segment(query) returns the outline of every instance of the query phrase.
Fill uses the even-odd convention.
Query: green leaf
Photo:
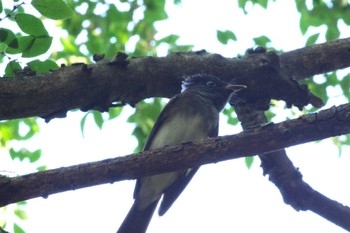
[[[341,139],[341,137],[337,136],[338,137],[334,137],[330,140],[332,140],[334,145],[337,147],[338,151],[338,156],[340,157],[342,153],[343,143]]]
[[[345,136],[344,144],[346,145],[350,145],[350,135],[342,135]]]
[[[78,54],[79,52],[79,50],[75,43],[75,40],[76,38],[70,35],[68,35],[68,36],[64,38],[60,38],[60,41],[64,48],[64,52],[65,51],[70,54]]]
[[[340,81],[340,85],[343,91],[344,96],[350,101],[350,76],[349,74],[345,76],[344,76],[341,82]]]
[[[232,31],[227,31],[229,30],[223,31],[217,30],[217,37],[219,41],[223,44],[227,44],[229,40],[232,40],[237,41],[237,37],[236,36]]]
[[[300,14],[303,14],[303,12],[307,11],[306,2],[302,0],[297,0],[295,1],[297,10]]]
[[[249,2],[253,4],[254,5],[258,4],[259,5],[265,9],[267,9],[268,3],[270,1],[266,0],[239,0],[238,3],[238,7],[242,9],[245,15],[246,13],[247,15],[246,4]]]
[[[334,86],[334,87],[338,85],[339,83],[338,77],[336,72],[330,72],[332,73],[328,73],[324,74],[325,77],[327,81],[327,85],[330,86]]]
[[[7,38],[9,33],[12,33],[13,37],[15,37],[14,33],[11,31],[7,29],[1,28],[0,29],[0,40],[1,42],[5,42],[5,41]]]
[[[17,208],[14,212],[17,217],[22,220],[27,220],[28,218],[28,217],[25,211],[22,210]]]
[[[5,77],[12,77],[18,72],[22,70],[22,68],[19,63],[20,62],[14,61],[12,61],[8,63],[5,69]]]
[[[23,156],[23,154],[16,151],[15,151],[12,147],[9,151],[11,159],[13,160],[17,158],[21,159],[20,160],[20,161],[24,160],[25,156]]]
[[[257,4],[258,4],[265,9],[267,9],[268,4],[268,0],[257,0],[256,3]]]
[[[40,166],[36,168],[38,171],[44,171],[48,169],[48,167],[44,165],[45,166]]]
[[[4,43],[14,49],[18,48],[18,41],[15,35],[11,30],[3,28],[0,28],[0,42]]]
[[[158,1],[150,0],[144,0],[144,4],[146,7],[145,11],[144,12],[144,18],[143,20],[147,23],[153,23],[156,21],[158,21],[166,19],[168,17],[166,12],[165,9],[165,0],[156,0]]]
[[[256,45],[261,46],[262,46],[266,47],[268,43],[272,42],[271,41],[268,37],[264,36],[260,36],[260,37],[253,38],[254,41]]]
[[[14,233],[25,233],[25,231],[15,223],[14,224]]]
[[[328,82],[321,84],[317,84],[313,82],[306,82],[310,91],[315,95],[320,98],[321,98],[323,102],[326,102],[328,98],[326,90],[326,88],[329,84]]]
[[[41,61],[39,60],[35,60],[28,63],[27,64],[29,67],[37,73],[45,73],[51,70],[55,70],[60,68],[59,67],[54,61],[50,60]]]
[[[346,13],[341,16],[341,17],[343,20],[345,24],[350,25],[350,17],[347,16],[349,16],[349,12],[350,10],[348,6],[345,10],[344,8],[344,12],[343,10],[342,12]]]
[[[105,121],[101,112],[96,111],[92,111],[85,114],[82,118],[80,122],[80,128],[83,138],[84,136],[84,134],[85,126],[88,115],[92,114],[95,122],[97,126],[101,129],[102,129],[104,122]],[[109,116],[108,120],[114,119],[120,115],[122,111],[122,108],[118,107],[114,108],[110,108],[108,114],[109,112]]]
[[[22,31],[28,34],[35,36],[46,36],[49,34],[48,33],[43,24],[41,20],[34,16],[29,14],[23,13],[19,13],[14,16],[16,22]]]
[[[31,152],[30,156],[29,154],[29,159],[31,163],[33,163],[39,160],[41,156],[41,150],[39,149],[33,152]]]
[[[239,122],[235,113],[232,107],[231,106],[227,108],[226,107],[223,111],[223,114],[227,116],[228,117],[227,119],[227,123],[231,125],[235,125]]]
[[[16,203],[18,206],[23,206],[27,204],[27,202],[25,201],[20,201]]]
[[[83,117],[80,122],[80,129],[83,137],[84,137],[84,133],[85,125],[87,117],[89,114],[90,113],[86,113]]]
[[[338,38],[339,38],[340,34],[340,32],[337,26],[337,24],[329,24],[331,25],[327,25],[326,38],[327,41],[334,40]]]
[[[245,9],[245,6],[247,2],[247,0],[238,0],[238,7],[242,9],[246,15],[246,13],[247,13]]]
[[[52,41],[52,37],[48,36],[44,36],[40,37],[36,37],[32,45],[26,50],[22,53],[22,57],[26,57],[26,58],[30,57],[34,57],[43,54],[48,51],[51,45]]]
[[[91,112],[93,113],[94,120],[97,126],[101,129],[102,129],[104,121],[103,117],[101,112],[95,111]]]
[[[19,48],[19,43],[17,38],[16,38],[12,40],[8,45],[10,48],[17,49]]]
[[[180,38],[178,35],[171,34],[171,35],[165,37],[161,39],[156,42],[158,44],[162,43],[166,43],[171,45],[175,45],[177,40]]]
[[[114,107],[116,108],[110,108],[108,114],[109,112],[109,116],[108,120],[114,119],[114,118],[118,117],[121,113],[123,108],[119,107]]]
[[[3,8],[2,1],[0,0],[0,14],[3,10]]]
[[[35,118],[26,118],[20,121],[21,124],[22,122],[28,127],[28,131],[22,135],[18,135],[17,139],[20,140],[27,140],[34,136],[35,134],[39,132],[39,125],[37,123]]]
[[[304,35],[307,31],[310,25],[309,24],[309,18],[308,13],[302,13],[301,16],[299,23],[299,27],[301,31],[302,35]]]
[[[137,104],[136,107],[134,114],[132,115],[128,118],[127,122],[132,123],[136,123],[135,129],[133,130],[132,134],[136,137],[138,141],[138,145],[135,149],[135,151],[141,151],[152,128],[163,106],[161,99],[154,99],[152,104],[148,102],[148,103],[144,101]]]
[[[17,37],[18,44],[17,48],[15,48],[11,46],[8,47],[6,51],[9,54],[16,54],[21,53],[29,49],[33,44],[35,40],[35,37],[31,36],[21,36]]]
[[[6,46],[8,45],[4,43],[0,43],[0,53],[4,53],[8,46]]]
[[[32,0],[31,4],[43,15],[51,19],[57,20],[69,18],[73,16],[74,15],[74,11],[62,0]]]
[[[247,156],[249,157],[245,157],[245,163],[248,169],[250,169],[254,161],[254,157],[252,156]]]
[[[320,34],[318,33],[311,35],[307,40],[306,44],[307,46],[315,44],[317,40],[318,39]]]
[[[265,115],[268,120],[269,123],[272,119],[273,118],[277,115],[273,112],[271,111],[267,111],[266,110]]]
[[[40,149],[33,152],[32,152],[25,148],[23,148],[18,151],[15,151],[12,147],[9,151],[10,155],[13,160],[17,158],[21,161],[22,161],[26,158],[28,158],[31,163],[38,161],[41,156],[41,151]]]

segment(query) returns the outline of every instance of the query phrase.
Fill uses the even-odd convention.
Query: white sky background
[[[260,161],[256,159],[251,169],[247,170],[243,158],[216,164],[203,166],[180,197],[165,216],[161,217],[155,215],[147,232],[223,232],[328,232],[339,233],[345,231],[315,214],[310,212],[297,212],[284,203],[277,188],[263,176]],[[181,36],[180,43],[196,45],[194,50],[204,49],[230,57],[241,54],[248,48],[253,46],[252,38],[266,34],[272,41],[272,46],[287,51],[303,47],[306,41],[299,33],[299,17],[294,5],[294,1],[279,1],[270,5],[268,12],[255,6],[246,17],[237,7],[236,1],[222,0],[212,1],[184,0],[181,6],[167,8],[170,19],[157,24],[159,38],[173,33]],[[84,139],[82,138],[79,124],[83,113],[75,112],[69,113],[67,118],[52,120],[48,125],[40,120],[41,132],[26,146],[33,149],[43,148],[43,157],[38,164],[21,163],[10,160],[4,151],[0,151],[0,169],[20,174],[31,171],[39,165],[47,165],[52,168],[105,159],[132,153],[137,141],[131,136],[132,125],[126,123],[127,116],[133,111],[129,106],[118,119],[106,123],[100,131],[90,117],[87,122]],[[36,232],[115,232],[131,206],[134,181],[125,181],[52,195],[47,199],[40,198],[29,200],[24,209],[28,214],[30,220],[24,221],[14,220],[29,233]],[[350,148],[344,148],[342,156],[338,158],[338,151],[328,140],[315,145],[314,143],[288,148],[288,153],[295,166],[299,167],[306,181],[315,189],[325,195],[346,205],[350,205],[350,189],[347,184],[350,173]],[[223,30],[231,30],[238,36],[238,42],[231,42],[227,45],[223,45],[218,42],[216,36],[216,29]],[[220,128],[220,136],[240,132],[240,128],[227,125],[224,118]],[[329,105],[344,103],[344,98],[334,98]],[[341,37],[350,37],[349,32]],[[10,227],[11,219],[7,219]],[[338,90],[334,90],[335,97]]]

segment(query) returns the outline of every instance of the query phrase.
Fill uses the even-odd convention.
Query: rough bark
[[[304,86],[298,84],[294,79],[302,79],[317,74],[350,66],[350,38],[304,48],[280,54],[253,51],[243,58],[225,58],[217,54],[209,54],[204,51],[172,54],[165,57],[137,57],[128,59],[122,54],[117,55],[113,61],[101,61],[96,64],[75,64],[71,66],[64,67],[46,74],[36,75],[24,72],[19,74],[15,78],[0,79],[0,120],[22,118],[36,116],[44,117],[48,121],[55,117],[64,117],[67,111],[74,109],[80,109],[84,111],[94,109],[105,111],[115,103],[133,105],[144,99],[152,97],[171,97],[180,91],[180,83],[184,76],[199,73],[207,73],[216,75],[226,81],[234,81],[248,86],[249,91],[243,91],[243,97],[247,102],[259,109],[267,109],[270,99],[277,99],[286,101],[288,105],[294,105],[301,107],[309,103],[320,106],[320,101],[313,97]]]
[[[12,178],[0,177],[0,206],[36,197],[46,197],[55,193],[106,183],[111,183],[128,179],[133,179],[147,175],[177,170],[181,168],[196,166],[200,164],[214,163],[231,159],[243,157],[249,155],[273,151],[299,144],[322,139],[329,137],[350,133],[350,103],[316,113],[306,115],[297,119],[283,122],[278,124],[270,124],[260,127],[255,127],[235,135],[213,138],[196,143],[185,143],[178,146],[166,147],[160,150],[148,151],[136,155],[131,155],[68,167],[49,170]],[[347,218],[350,219],[350,212],[347,208]],[[266,168],[265,173],[271,174]]]

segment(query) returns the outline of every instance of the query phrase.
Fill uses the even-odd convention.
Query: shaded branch
[[[285,150],[279,150],[271,152],[258,154],[259,156],[264,173],[269,175],[269,180],[275,184],[280,191],[285,203],[290,205],[297,211],[304,210],[302,211],[310,210],[339,226],[349,231],[350,229],[350,208],[329,198],[318,192],[311,187],[302,179],[302,175],[297,168],[293,165],[292,161],[288,158]],[[267,120],[263,112],[248,108],[239,106],[236,110],[238,117],[244,128],[248,128],[252,126],[267,123]],[[330,109],[329,115],[327,114],[322,117],[325,122],[335,109]],[[323,133],[323,130],[328,130],[332,131],[332,126],[328,126],[331,128],[319,128],[319,133]],[[294,137],[299,137],[299,133],[295,132]],[[350,116],[350,112],[346,112],[345,115]],[[308,131],[310,129],[304,129]]]
[[[47,197],[52,194],[106,183],[111,183],[123,180],[136,178],[148,175],[172,171],[204,164],[214,163],[227,160],[270,151],[274,151],[286,147],[339,135],[350,133],[350,103],[316,113],[306,115],[297,119],[275,124],[271,124],[245,131],[235,135],[213,138],[196,143],[185,143],[178,146],[174,146],[152,151],[145,151],[136,155],[131,155],[95,162],[44,171],[12,178],[0,177],[0,206],[36,197]],[[349,214],[345,215],[350,219],[350,213],[348,209]]]
[[[49,120],[55,117],[64,117],[67,111],[74,109],[107,111],[116,101],[118,105],[128,104],[133,105],[142,100],[151,97],[171,97],[180,91],[180,82],[184,76],[199,73],[206,73],[216,75],[224,80],[247,85],[248,89],[241,93],[247,102],[261,109],[267,109],[270,99],[277,99],[286,101],[289,106],[293,104],[300,107],[313,102],[312,97],[305,87],[301,86],[291,78],[303,79],[309,76],[350,66],[350,38],[304,48],[278,55],[272,52],[266,53],[252,53],[241,59],[231,58],[225,58],[217,54],[209,54],[204,51],[184,53],[176,53],[163,57],[141,57],[128,59],[120,53],[113,61],[100,61],[96,64],[87,65],[83,64],[77,64],[41,75],[31,75],[23,73],[14,78],[8,79],[0,79],[0,120],[39,116]]]
[[[329,198],[315,190],[309,185],[303,181],[302,176],[298,169],[294,167],[292,162],[287,156],[285,150],[277,150],[279,151],[261,154],[259,156],[262,162],[261,166],[263,167],[264,173],[269,175],[269,180],[275,184],[280,191],[285,203],[291,205],[294,209],[298,211],[302,210],[305,211],[309,210],[323,217],[329,221],[349,231],[350,231],[350,208],[336,201]]]
[[[292,51],[286,53],[282,53],[280,56],[281,63],[283,68],[286,73],[291,75],[294,79],[299,80],[307,78],[317,74],[320,74],[344,68],[349,67],[350,39],[342,39],[326,43],[314,45]]]

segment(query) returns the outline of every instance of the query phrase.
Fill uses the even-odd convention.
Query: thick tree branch
[[[263,167],[264,173],[269,175],[269,180],[275,184],[280,191],[285,203],[290,205],[297,211],[303,210],[304,211],[309,210],[323,217],[329,221],[349,231],[350,231],[350,208],[338,202],[327,197],[315,190],[305,182],[303,181],[302,176],[298,169],[294,167],[292,162],[287,156],[285,150],[277,150],[279,151],[261,154],[259,156],[262,162],[261,166]]]
[[[40,75],[32,75],[23,73],[14,78],[8,79],[0,79],[0,120],[39,116],[49,120],[55,117],[64,117],[67,111],[74,109],[80,109],[84,111],[94,109],[105,111],[116,102],[120,104],[127,103],[133,105],[141,100],[151,97],[171,97],[180,91],[180,83],[183,77],[189,75],[197,73],[207,73],[216,75],[226,81],[234,80],[238,83],[247,85],[248,89],[242,92],[245,100],[260,109],[267,109],[270,98],[284,100],[290,105],[293,104],[299,107],[314,102],[312,97],[305,88],[301,86],[291,78],[303,79],[309,76],[350,66],[350,38],[304,48],[278,55],[272,52],[268,53],[260,53],[254,52],[241,59],[231,58],[225,58],[217,54],[208,54],[204,52],[176,53],[161,58],[149,57],[132,58],[127,60],[120,54],[112,62],[102,61],[92,65],[78,64]]]
[[[282,53],[280,56],[281,63],[283,68],[286,73],[291,75],[294,79],[298,80],[307,78],[317,74],[320,74],[344,68],[349,67],[350,39],[348,38],[334,41],[327,43],[315,45],[299,49],[285,53]]]
[[[297,168],[295,168],[291,160],[288,158],[285,150],[279,150],[271,152],[259,154],[262,163],[261,165],[265,175],[268,174],[270,181],[274,183],[281,193],[285,203],[291,205],[296,210],[310,210],[343,228],[349,231],[350,229],[350,208],[329,198],[318,192],[311,187],[302,179],[302,175]],[[251,126],[268,123],[263,111],[257,111],[253,109],[239,106],[236,110],[238,117],[242,124],[243,128],[248,128]],[[330,129],[320,128],[320,133],[324,130],[332,130]],[[345,114],[350,116],[350,111]],[[300,135],[295,134],[295,138]]]
[[[166,147],[162,149],[127,156],[63,168],[49,170],[12,178],[0,177],[0,206],[40,196],[45,198],[52,194],[106,183],[111,183],[128,179],[133,179],[147,175],[177,170],[181,168],[198,166],[204,164],[213,163],[265,152],[278,150],[286,147],[339,135],[350,133],[350,103],[313,114],[306,115],[297,119],[275,124],[271,124],[261,127],[254,128],[235,135],[213,138],[194,144],[188,142],[178,146]],[[348,208],[346,216],[350,219],[350,212]]]

